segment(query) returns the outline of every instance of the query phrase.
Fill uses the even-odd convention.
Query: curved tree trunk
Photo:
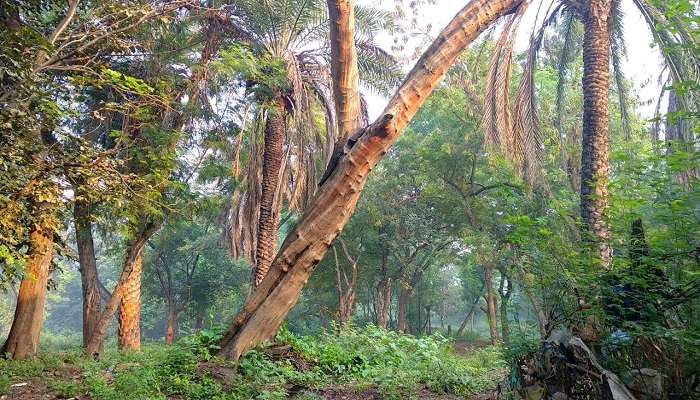
[[[35,355],[39,347],[39,339],[44,317],[44,308],[46,300],[48,279],[50,266],[53,256],[53,230],[40,228],[33,231],[30,236],[30,250],[26,262],[26,276],[21,282],[17,300],[13,322],[7,339],[0,352],[0,356],[9,353],[15,359],[23,359]]]
[[[118,345],[121,350],[126,351],[140,351],[141,346],[140,323],[141,298],[142,253],[140,250],[133,259],[132,265],[128,267],[131,271],[123,287],[123,293],[120,304],[118,316]]]
[[[473,314],[477,308],[479,302],[483,294],[483,291],[485,287],[485,283],[483,283],[478,295],[473,302],[463,321],[457,331],[456,334],[457,337],[461,336],[467,324],[471,318]]]
[[[87,347],[88,340],[93,334],[94,330],[98,323],[100,318],[102,298],[101,293],[101,286],[98,276],[92,230],[92,224],[90,220],[90,205],[84,201],[77,200],[74,205],[74,220],[76,235],[76,240],[79,259],[82,289],[83,312],[82,316],[83,320],[83,347]]]
[[[265,278],[247,300],[224,336],[219,355],[237,361],[241,355],[253,347],[273,337],[296,302],[316,264],[321,261],[333,241],[339,234],[353,213],[369,173],[399,137],[421,106],[466,47],[498,17],[513,12],[523,0],[472,0],[454,18],[420,58],[388,105],[383,114],[375,123],[357,132],[349,143],[348,153],[341,158],[294,229],[288,235]]]
[[[608,194],[607,188],[609,173],[608,146],[609,142],[608,133],[609,125],[608,102],[609,80],[609,24],[612,0],[590,0],[584,13],[583,78],[582,82],[584,99],[583,110],[583,128],[581,172],[581,216],[595,244],[598,257],[603,267],[608,269],[612,256],[612,250],[610,246],[610,231],[607,220]]]
[[[253,272],[253,286],[257,287],[266,275],[274,258],[277,247],[277,242],[279,217],[277,207],[275,207],[275,200],[280,178],[280,172],[284,155],[284,147],[286,128],[286,119],[284,103],[282,96],[278,94],[276,100],[276,108],[268,111],[264,140],[262,186],[256,248],[256,265]]]

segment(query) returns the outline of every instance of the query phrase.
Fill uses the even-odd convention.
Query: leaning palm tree
[[[564,41],[559,59],[559,82],[557,92],[557,108],[560,145],[563,149],[566,145],[564,128],[562,123],[564,86],[579,48],[583,49],[583,73],[582,86],[584,101],[580,167],[581,218],[595,247],[596,253],[602,266],[607,269],[611,261],[610,232],[606,219],[608,200],[607,183],[610,167],[608,159],[609,128],[608,97],[612,69],[625,134],[629,135],[629,114],[626,109],[627,95],[622,67],[625,51],[623,19],[620,0],[557,0],[550,2],[545,12],[541,14],[543,2],[539,2],[536,20],[537,29],[532,32],[529,49],[517,93],[512,105],[508,89],[512,66],[512,52],[519,24],[526,9],[522,6],[518,13],[509,16],[496,42],[487,83],[483,122],[487,145],[508,155],[527,180],[535,181],[538,177],[539,165],[543,158],[543,139],[538,124],[534,75],[537,58],[547,27],[559,25],[564,33]],[[661,47],[673,81],[696,79],[700,70],[700,58],[688,52],[677,53],[664,50],[692,43],[692,36],[686,32],[673,30],[664,20],[663,13],[653,0],[632,0],[647,22],[656,41]],[[697,109],[697,100],[688,97],[681,104],[687,109]],[[583,36],[576,34],[575,24],[583,24]],[[566,160],[562,150],[562,163],[572,164],[571,160]]]
[[[338,136],[335,125],[335,107],[332,100],[328,40],[328,13],[324,0],[241,0],[230,5],[231,22],[239,33],[232,61],[240,63],[241,58],[250,60],[241,77],[254,105],[255,117],[252,132],[261,131],[262,145],[253,136],[247,141],[249,157],[243,185],[234,190],[226,215],[227,229],[226,241],[234,257],[244,256],[254,265],[252,281],[254,288],[264,279],[276,253],[280,214],[285,199],[291,211],[302,211],[311,200],[318,182],[317,171],[329,162]],[[376,91],[385,91],[399,83],[400,71],[392,57],[378,47],[373,38],[382,29],[390,27],[390,15],[377,9],[358,7],[355,11],[360,24],[355,38],[360,61],[359,71],[366,85]],[[238,172],[241,146],[246,142],[240,138],[234,156],[234,173]],[[319,113],[325,117],[325,127],[316,121]]]

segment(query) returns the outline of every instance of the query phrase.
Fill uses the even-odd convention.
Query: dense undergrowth
[[[146,345],[141,353],[123,354],[110,348],[100,360],[93,360],[76,351],[43,354],[32,360],[18,361],[0,360],[0,394],[10,393],[12,384],[23,382],[46,384],[46,391],[60,398],[87,396],[92,399],[118,400],[139,399],[284,399],[293,394],[298,399],[322,399],[324,390],[331,388],[360,394],[365,391],[377,392],[384,398],[406,399],[426,389],[432,393],[468,396],[494,387],[502,377],[506,366],[498,350],[490,348],[475,350],[466,355],[455,354],[451,341],[439,335],[419,338],[369,327],[345,329],[338,333],[301,337],[284,329],[278,336],[276,345],[288,349],[292,357],[274,357],[261,349],[249,353],[241,362],[235,375],[228,364],[211,356],[216,352],[217,332],[209,331],[181,339],[175,346]],[[230,379],[221,378],[226,374]]]

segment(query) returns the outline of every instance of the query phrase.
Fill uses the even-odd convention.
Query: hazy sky
[[[633,90],[639,97],[642,102],[658,97],[660,87],[657,82],[659,74],[663,66],[663,60],[658,50],[651,47],[652,41],[651,34],[643,18],[639,13],[632,0],[622,0],[625,17],[624,21],[626,42],[628,53],[628,59],[624,67],[626,76],[634,85]],[[422,7],[419,16],[419,23],[423,24],[428,23],[432,24],[432,35],[436,36],[440,31],[469,0],[436,0],[436,4]],[[521,51],[527,48],[529,38],[529,34],[532,29],[539,2],[535,0],[529,8],[520,26],[520,32],[516,46],[516,51]],[[375,95],[368,95],[368,99],[370,118],[374,119],[383,109],[388,99]],[[360,0],[360,3],[378,5],[391,9],[395,8],[396,0]],[[642,106],[640,110],[643,116],[649,118],[653,117],[655,103],[647,106]],[[387,35],[379,39],[380,43],[386,48],[390,47],[392,39]],[[549,5],[551,0],[543,0],[542,14]],[[405,4],[410,0],[404,0]]]

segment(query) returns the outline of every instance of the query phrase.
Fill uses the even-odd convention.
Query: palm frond
[[[556,101],[555,99],[556,108],[557,128],[559,136],[560,155],[563,163],[566,163],[566,142],[565,138],[566,134],[564,123],[566,112],[565,108],[566,102],[566,87],[571,74],[571,66],[574,60],[578,57],[581,47],[581,36],[576,24],[581,24],[577,19],[576,12],[568,11],[566,18],[564,30],[564,39],[557,63],[557,69],[558,77],[557,82]]]
[[[361,83],[367,88],[381,94],[387,94],[397,87],[401,82],[403,78],[403,74],[398,63],[395,58],[381,48],[375,43],[370,40],[358,40],[356,44],[358,55],[358,65]]]
[[[531,37],[530,46],[528,50],[527,58],[516,96],[514,114],[514,122],[513,135],[518,146],[513,149],[521,154],[518,158],[522,159],[522,176],[531,183],[535,182],[539,172],[541,163],[544,158],[544,141],[539,125],[539,120],[537,112],[535,82],[535,73],[537,61],[537,55],[543,41],[545,30],[556,20],[563,5],[559,4],[551,13],[545,13],[545,18],[538,32]]]
[[[624,36],[624,25],[623,21],[624,17],[620,0],[614,0],[612,4],[612,22],[610,25],[610,46],[614,78],[618,97],[620,114],[625,138],[629,139],[631,135],[630,119],[628,107],[628,92],[622,67],[622,63],[627,57],[627,51]]]
[[[512,56],[513,38],[523,12],[521,6],[518,13],[511,16],[506,20],[498,39],[495,43],[487,75],[486,90],[484,101],[484,114],[481,122],[485,135],[485,144],[487,148],[502,152],[507,155],[514,154],[511,150],[513,146],[512,127],[512,120],[510,112],[509,92],[512,63]]]

